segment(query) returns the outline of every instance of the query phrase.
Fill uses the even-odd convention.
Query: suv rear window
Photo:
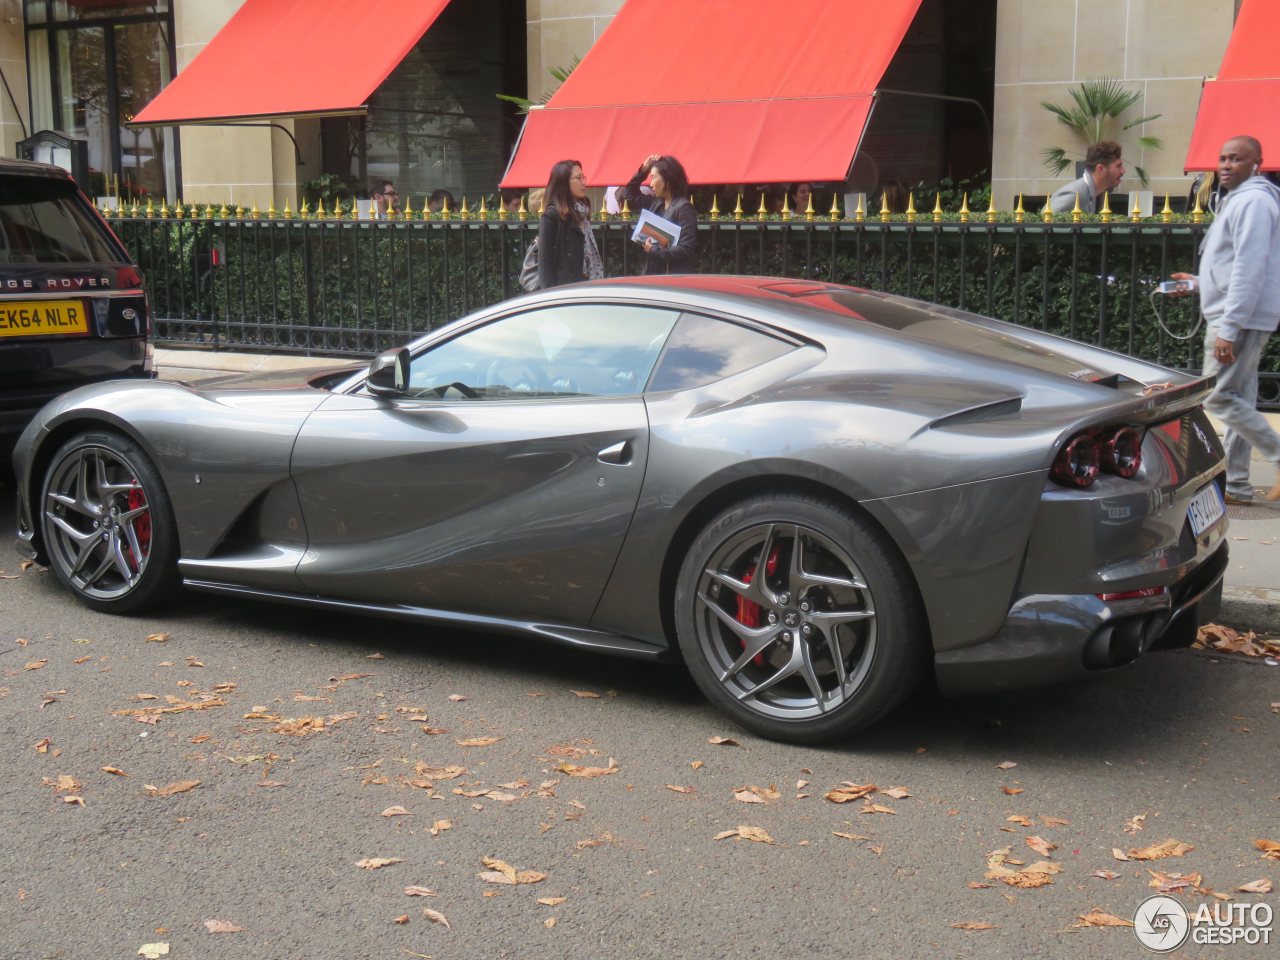
[[[73,183],[52,179],[0,176],[0,264],[55,263],[111,263],[120,261],[120,255],[106,239],[79,197]]]

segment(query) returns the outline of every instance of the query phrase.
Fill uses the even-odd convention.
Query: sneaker
[[[1223,498],[1226,505],[1248,506],[1252,504],[1253,500],[1252,496],[1241,496],[1230,493],[1226,493]],[[1267,499],[1280,499],[1280,483],[1267,495]]]

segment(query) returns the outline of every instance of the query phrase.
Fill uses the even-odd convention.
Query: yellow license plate
[[[87,313],[84,302],[79,300],[0,301],[0,337],[83,335],[89,333]]]

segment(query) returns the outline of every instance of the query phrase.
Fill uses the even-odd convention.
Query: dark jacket
[[[586,280],[584,249],[585,239],[578,217],[574,215],[562,220],[554,206],[548,206],[540,218],[538,235],[540,284],[542,289]]]
[[[675,223],[681,228],[680,239],[669,248],[663,249],[655,245],[653,250],[645,255],[644,275],[691,273],[695,266],[698,224],[696,211],[686,198],[676,198],[664,210],[664,201],[657,197],[644,195],[639,190],[645,176],[639,169],[622,191],[631,211],[636,212],[644,208]]]

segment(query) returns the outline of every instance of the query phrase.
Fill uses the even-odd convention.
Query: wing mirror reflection
[[[368,392],[381,397],[395,397],[404,395],[408,389],[410,368],[410,352],[402,347],[386,351],[373,359],[370,364],[367,381]]]

